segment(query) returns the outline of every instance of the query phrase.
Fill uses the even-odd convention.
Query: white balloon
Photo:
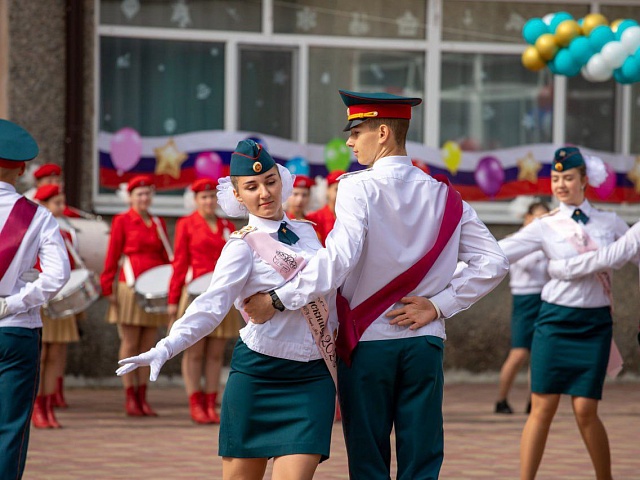
[[[594,80],[588,72],[586,65],[581,68],[581,73],[584,79],[590,82],[594,82]]]
[[[587,63],[585,67],[588,75],[594,82],[602,82],[606,81],[612,77],[613,69],[605,61],[602,54],[598,53],[593,55]]]
[[[542,21],[547,25],[551,25],[550,24],[555,14],[554,13],[550,13],[542,17]]]
[[[620,38],[620,42],[626,51],[629,55],[633,55],[637,51],[640,46],[640,26],[632,26],[624,30]]]
[[[621,42],[617,41],[612,41],[605,44],[600,52],[603,59],[611,69],[615,69],[621,67],[628,55],[627,51],[623,46]]]

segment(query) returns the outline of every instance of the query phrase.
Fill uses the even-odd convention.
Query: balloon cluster
[[[537,71],[547,66],[552,73],[571,77],[580,74],[587,80],[593,82],[605,82],[613,76],[618,83],[625,84],[640,82],[640,27],[635,20],[627,19],[616,20],[610,24],[604,15],[597,13],[592,13],[576,21],[567,11],[549,14],[542,18],[532,18],[524,24],[522,34],[526,42],[530,44],[522,54],[522,63],[528,70]]]

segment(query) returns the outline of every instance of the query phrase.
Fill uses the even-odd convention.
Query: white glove
[[[171,357],[170,352],[161,340],[157,345],[148,351],[139,355],[123,359],[118,362],[121,367],[116,370],[116,375],[121,376],[133,371],[139,367],[150,366],[150,381],[156,381],[160,371],[165,362]]]
[[[0,298],[0,319],[2,319],[3,318],[9,314],[8,309],[7,303],[5,299],[4,298]]]

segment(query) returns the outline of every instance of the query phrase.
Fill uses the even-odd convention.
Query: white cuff
[[[442,313],[436,302],[432,299],[427,299],[431,302],[435,309],[437,313],[437,315],[436,320],[442,318]]]
[[[4,318],[5,317],[9,314],[8,309],[7,303],[5,299],[4,298],[0,298],[0,319]]]

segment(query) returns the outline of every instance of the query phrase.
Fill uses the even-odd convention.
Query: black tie
[[[577,222],[580,223],[587,224],[589,220],[589,218],[582,210],[578,209],[574,210],[574,211],[572,215],[572,219]]]
[[[287,245],[292,245],[296,243],[300,238],[292,231],[287,226],[286,222],[282,222],[279,228],[278,233],[278,240],[283,243]]]

